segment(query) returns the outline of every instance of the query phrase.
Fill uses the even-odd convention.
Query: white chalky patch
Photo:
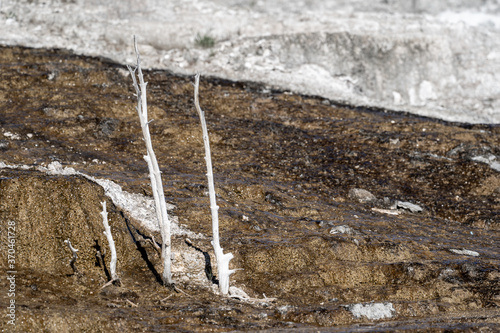
[[[349,309],[356,318],[365,317],[372,320],[376,320],[385,318],[389,318],[393,317],[395,310],[392,303],[370,303],[368,304],[355,304],[350,306]]]

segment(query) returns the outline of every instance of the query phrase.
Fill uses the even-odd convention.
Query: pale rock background
[[[133,63],[132,35],[137,35],[144,66],[171,70],[176,73],[209,75],[233,80],[262,82],[270,89],[277,88],[303,94],[318,95],[336,102],[401,111],[452,121],[500,124],[500,0],[377,0],[288,0],[266,1],[244,0],[112,0],[108,1],[86,0],[33,0],[29,1],[1,0],[0,5],[0,44],[71,49],[79,54],[102,56],[121,63]],[[216,40],[213,47],[203,48],[196,41],[197,36],[208,36]]]

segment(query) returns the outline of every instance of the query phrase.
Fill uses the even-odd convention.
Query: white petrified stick
[[[146,144],[147,154],[144,158],[148,165],[153,195],[155,202],[156,213],[162,240],[162,249],[163,271],[162,277],[164,284],[172,284],[171,267],[171,240],[170,221],[167,212],[166,204],[164,196],[163,187],[160,170],[158,164],[152,145],[147,114],[146,84],[144,81],[142,70],[140,64],[140,57],[135,37],[134,35],[134,44],[137,60],[137,66],[133,69],[129,66],[127,66],[131,74],[136,92],[138,103],[136,109],[138,113],[144,138]]]
[[[76,274],[79,271],[77,270],[75,265],[77,258],[77,253],[79,250],[74,248],[71,244],[70,240],[69,239],[64,241],[68,246],[73,255],[72,259],[70,261],[70,265]]]
[[[202,128],[205,151],[205,157],[207,168],[207,173],[212,221],[213,240],[212,241],[216,258],[218,270],[219,288],[223,295],[227,295],[229,290],[229,276],[235,272],[235,270],[229,270],[229,261],[233,258],[233,254],[231,253],[224,254],[219,241],[218,207],[216,203],[216,199],[213,176],[211,157],[210,146],[207,127],[205,120],[204,113],[200,107],[198,98],[200,74],[196,74],[195,79],[194,92],[195,106],[200,118]]]
[[[110,227],[108,221],[108,216],[106,208],[106,201],[102,201],[104,202],[101,202],[103,209],[101,213],[103,220],[103,224],[105,229],[104,233],[107,238],[109,245],[111,253],[110,270],[112,282],[118,280],[118,277],[116,273],[117,256],[116,251],[115,244],[112,235]]]

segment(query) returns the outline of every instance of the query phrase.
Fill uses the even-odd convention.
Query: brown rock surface
[[[402,114],[340,106],[312,97],[265,91],[257,85],[202,78],[200,97],[209,128],[221,226],[221,246],[235,255],[230,267],[243,268],[232,276],[231,285],[239,287],[253,298],[273,297],[275,301],[250,302],[218,296],[205,263],[214,263],[209,239],[211,230],[201,129],[194,109],[191,79],[159,71],[147,71],[152,140],[163,174],[167,201],[176,206],[173,212],[188,229],[208,236],[186,242],[185,236],[174,237],[174,278],[178,283],[178,293],[159,285],[160,261],[150,239],[156,233],[146,230],[121,207],[113,205],[100,186],[85,177],[76,175],[48,175],[34,167],[57,162],[93,177],[113,180],[129,192],[151,195],[147,169],[131,81],[123,67],[105,60],[75,56],[65,51],[0,47],[0,161],[6,165],[29,165],[31,169],[0,169],[0,266],[3,270],[1,307],[5,309],[9,302],[8,231],[15,224],[15,277],[16,325],[13,329],[2,316],[1,329],[23,332],[178,331],[283,330],[315,330],[433,329],[437,331],[458,329],[494,330],[500,323],[500,198],[500,172],[480,161],[500,159],[500,126],[455,124]],[[99,213],[102,201],[107,199],[111,227],[117,244],[120,285],[99,289],[109,280],[109,252]],[[391,317],[376,319],[356,315],[354,304],[372,302],[393,306]],[[348,195],[353,188],[367,190],[376,198],[364,203]],[[75,274],[68,265],[71,257],[66,238],[79,250],[76,266],[81,274]],[[413,203],[424,209],[419,214],[394,207],[396,201]],[[104,266],[98,256],[98,249],[104,254]]]

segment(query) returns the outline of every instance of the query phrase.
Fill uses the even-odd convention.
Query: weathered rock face
[[[104,247],[105,238],[99,225],[99,200],[105,200],[102,188],[95,184],[90,184],[86,179],[48,176],[31,171],[4,173],[1,183],[2,220],[16,222],[16,235],[17,261],[22,268],[29,268],[41,273],[61,273],[70,268],[68,264],[71,253],[64,241],[69,239],[76,249],[81,249],[78,253],[79,260],[84,266],[79,269],[95,276],[95,270],[102,271],[92,263],[96,257],[96,250],[92,251],[94,246]],[[133,244],[123,242],[123,237],[118,242],[131,251]],[[126,228],[125,222],[120,221],[120,228]],[[7,224],[3,222],[2,227],[3,234]],[[124,232],[117,232],[117,237]],[[72,273],[70,269],[67,274]],[[95,239],[95,243],[90,242]]]
[[[173,272],[179,293],[159,285],[160,260],[154,244],[161,241],[156,231],[148,229],[124,207],[114,205],[104,189],[91,179],[110,179],[135,195],[151,195],[146,164],[142,158],[145,152],[132,95],[131,80],[121,66],[91,58],[78,57],[62,51],[0,48],[0,166],[1,271],[9,270],[6,244],[9,222],[16,225],[16,329],[20,332],[75,330],[98,331],[205,330],[314,329],[318,326],[348,330],[361,323],[374,328],[461,329],[470,327],[495,328],[499,323],[500,248],[499,241],[500,176],[498,171],[500,127],[452,124],[413,116],[335,106],[325,100],[279,92],[261,93],[259,85],[202,79],[200,95],[209,128],[220,217],[222,247],[235,255],[230,268],[244,268],[233,275],[231,283],[259,301],[243,301],[218,297],[211,267],[214,263],[210,241],[211,230],[200,126],[193,106],[191,80],[160,71],[146,72],[153,143],[163,174],[167,201],[176,207],[170,211],[178,217],[178,223],[200,237],[179,233],[174,238]],[[110,256],[100,214],[103,200],[108,202],[110,222],[118,253],[118,271],[123,285],[100,288],[107,282]],[[87,175],[46,173],[39,166],[56,162]],[[79,251],[76,275],[69,265],[71,254],[64,242],[68,238]],[[1,288],[7,290],[10,282],[2,278]],[[4,321],[1,328],[12,330]]]
[[[110,0],[105,3],[94,1],[77,2],[58,0],[40,2],[3,0],[0,12],[0,23],[3,27],[0,44],[71,49],[81,54],[104,56],[121,63],[132,62],[132,35],[137,35],[143,57],[143,62],[147,67],[166,69],[185,74],[201,73],[238,81],[246,80],[263,83],[269,87],[290,90],[300,94],[317,95],[343,103],[405,111],[446,120],[474,123],[500,123],[500,53],[500,4],[494,0],[454,0],[442,1],[420,0],[407,1],[339,0],[236,1],[232,0],[151,0],[144,2]]]

